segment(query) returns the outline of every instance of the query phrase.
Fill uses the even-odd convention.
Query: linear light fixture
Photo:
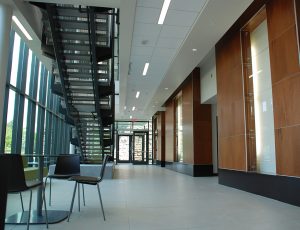
[[[133,106],[132,109],[133,112],[135,110],[135,106]]]
[[[143,76],[146,76],[149,66],[149,63],[145,63],[144,69],[143,72]]]
[[[15,17],[13,14],[12,19],[16,24],[28,40],[33,40],[32,38],[25,28],[21,23],[16,16]]]
[[[136,98],[139,98],[140,92],[141,91],[137,91],[136,96]]]
[[[164,21],[169,7],[171,0],[164,0],[163,6],[162,8],[158,22],[158,24],[162,25]]]

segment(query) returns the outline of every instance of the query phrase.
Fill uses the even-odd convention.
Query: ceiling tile
[[[176,53],[176,49],[172,48],[163,48],[159,47],[161,48],[155,48],[153,52],[153,56],[154,58],[159,57],[173,57],[175,54]]]
[[[158,36],[161,30],[161,26],[159,26],[156,22],[155,24],[143,23],[135,23],[134,26],[134,36],[138,35],[142,35],[144,36],[149,35]]]
[[[157,47],[168,48],[179,48],[183,40],[182,38],[159,38],[157,42]]]
[[[150,36],[152,35],[146,36],[136,36],[138,35],[134,36],[132,42],[132,46],[138,46],[136,47],[140,46],[142,47],[146,46],[147,48],[147,46],[154,47],[156,43],[157,39],[158,36]]]
[[[168,25],[183,26],[188,26],[188,27],[192,26],[197,17],[198,14],[195,12],[190,12],[173,10],[169,10],[165,19],[164,25]]]
[[[150,64],[151,67],[148,72],[147,77],[151,82],[151,79],[156,86],[155,87],[155,88],[159,86],[158,85],[160,82],[162,78],[165,74],[172,59],[172,58],[160,58],[156,59],[153,59]],[[156,81],[153,81],[154,80]]]
[[[142,73],[146,62],[149,62],[150,58],[138,56],[132,56],[130,63],[131,63],[130,68],[130,76],[134,77],[138,77],[142,76]]]
[[[152,56],[153,51],[153,47],[141,47],[133,46],[131,50],[131,55],[136,56]]]
[[[159,15],[160,13],[160,9],[154,8],[137,7],[136,12],[135,18],[135,22],[149,23],[153,23],[153,24],[158,22]]]
[[[184,26],[186,27],[180,26],[182,27],[176,26],[174,26],[164,25],[161,30],[160,35],[162,37],[166,37],[181,38],[185,38],[190,29],[190,27]]]
[[[161,9],[163,4],[164,0],[138,0],[137,2],[137,6],[146,7],[154,8],[158,8]]]
[[[169,8],[171,10],[189,11],[200,12],[207,1],[207,0],[172,0],[170,5]]]

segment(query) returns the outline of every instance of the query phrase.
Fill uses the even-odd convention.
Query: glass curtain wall
[[[11,31],[10,40],[10,51],[8,65],[6,90],[5,95],[5,111],[3,111],[4,127],[2,127],[3,136],[4,140],[1,140],[1,152],[8,153],[32,155],[38,154],[47,155],[53,155],[69,153],[70,135],[70,125],[65,123],[63,115],[59,113],[60,98],[56,95],[52,94],[51,87],[51,81],[52,75],[34,53],[30,50],[26,44],[15,31]]]

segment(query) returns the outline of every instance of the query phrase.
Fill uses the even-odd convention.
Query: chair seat
[[[44,183],[41,181],[36,180],[32,180],[30,181],[26,181],[26,186],[27,184],[28,188],[32,188],[37,187],[42,185]]]
[[[82,176],[74,176],[70,178],[70,180],[75,181],[79,183],[86,184],[97,185],[95,184],[99,183],[100,179],[101,179],[100,177],[96,177]]]
[[[48,175],[48,178],[63,179],[67,179],[71,177],[81,175],[78,173],[74,174],[52,174]]]
[[[19,187],[12,186],[8,189],[8,193],[17,193],[25,191],[29,189],[31,189],[42,185],[43,183],[43,182],[35,180],[31,180],[33,181],[26,181],[26,185],[18,186]]]

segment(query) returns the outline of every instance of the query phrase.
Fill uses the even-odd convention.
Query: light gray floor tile
[[[221,230],[291,230],[300,229],[300,208],[280,202],[224,186],[218,184],[218,177],[195,178],[155,166],[134,166],[126,164],[116,165],[115,176],[114,180],[104,180],[101,184],[101,190],[106,217],[106,221],[103,220],[96,188],[95,186],[85,186],[86,206],[81,205],[81,212],[78,212],[77,200],[75,200],[74,209],[69,223],[65,221],[57,224],[50,225],[48,229],[71,230],[92,230],[96,229],[115,230]],[[52,206],[48,209],[69,210],[74,183],[66,181],[53,180],[52,189],[53,193]],[[7,216],[21,210],[19,195],[9,195],[7,211]],[[24,230],[26,226],[6,225],[5,230]],[[30,230],[41,230],[46,229],[45,225],[31,225]],[[27,207],[29,194],[24,192],[24,201]],[[33,207],[35,207],[36,196],[34,192],[33,197]],[[49,195],[47,187],[47,200]]]

